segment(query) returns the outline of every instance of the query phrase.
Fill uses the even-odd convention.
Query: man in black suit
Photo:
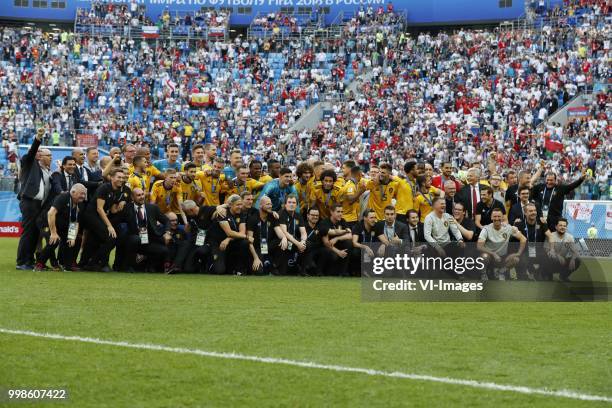
[[[87,189],[93,193],[102,180],[101,171],[98,177],[85,167],[86,156],[84,151],[80,148],[74,148],[72,155],[76,161],[75,174],[80,181]],[[96,148],[87,148],[87,158],[92,158],[93,166],[96,167],[98,152]]]
[[[76,164],[75,158],[71,156],[67,156],[63,158],[59,171],[54,172],[51,176],[51,189],[50,200],[52,200],[61,193],[70,191],[73,185],[81,182],[75,172]]]
[[[459,200],[465,204],[465,208],[467,212],[467,217],[474,219],[476,207],[481,200],[480,192],[486,185],[479,183],[480,175],[480,169],[472,168],[467,171],[467,185],[463,186],[458,195]]]
[[[508,223],[511,225],[515,225],[521,222],[525,223],[525,208],[530,202],[529,198],[531,189],[527,186],[520,186],[517,192],[519,200],[517,203],[513,204],[510,210],[508,218]],[[536,205],[538,219],[540,219],[542,215],[541,213],[541,209]]]
[[[51,187],[51,177],[50,166],[52,158],[51,152],[47,149],[39,149],[45,130],[41,128],[37,132],[36,136],[28,152],[22,157],[20,162],[21,166],[19,175],[20,189],[17,197],[20,201],[22,232],[18,246],[16,263],[19,270],[29,270],[34,268],[34,254],[40,235],[40,231],[37,225],[37,221],[50,195]]]
[[[421,244],[426,242],[424,235],[424,227],[420,220],[419,214],[416,210],[412,209],[407,212],[408,227],[409,231],[408,238],[411,248],[418,247],[421,242]]]
[[[378,251],[381,256],[385,253],[389,254],[403,245],[409,243],[410,232],[408,226],[401,222],[396,220],[396,214],[395,207],[391,205],[384,208],[384,220],[377,223],[375,227],[375,233],[382,244]]]
[[[127,235],[123,243],[124,249],[124,260],[123,265],[119,265],[120,270],[132,271],[136,264],[137,254],[147,255],[149,268],[157,271],[161,271],[162,263],[166,258],[168,251],[167,245],[171,239],[171,235],[169,231],[169,220],[161,211],[157,205],[145,203],[145,192],[139,188],[135,188],[132,193],[132,197],[133,203],[127,203],[125,210],[125,220],[127,224]]]
[[[102,175],[102,169],[98,161],[99,157],[99,152],[97,147],[88,147],[86,150],[86,159],[82,166],[84,171],[82,177],[83,183],[88,189],[88,197],[90,198],[94,197],[96,189],[105,181]]]

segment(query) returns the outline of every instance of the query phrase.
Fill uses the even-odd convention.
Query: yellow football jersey
[[[232,182],[228,183],[228,195],[235,194],[240,194],[245,191],[249,191],[249,192],[253,193],[262,189],[265,183],[249,178],[248,178],[244,185],[239,185],[236,178]]]
[[[201,180],[197,179],[194,180],[190,183],[186,183],[182,177],[180,182],[182,197],[183,201],[191,200],[197,202],[195,203],[199,203],[204,199],[204,195]]]
[[[320,185],[315,187],[312,191],[311,195],[311,199],[312,205],[318,208],[321,219],[325,219],[330,217],[331,212],[330,207],[334,204],[341,203],[342,189],[335,184],[329,192],[324,192],[322,185]]]
[[[359,216],[360,204],[359,199],[355,200],[352,204],[347,197],[357,193],[357,187],[354,181],[350,179],[347,179],[341,189],[342,202],[343,210],[343,219],[347,222],[354,222],[358,221]]]
[[[385,185],[369,180],[366,185],[366,189],[370,191],[368,202],[368,207],[375,211],[378,220],[384,220],[384,208],[392,204],[392,200],[397,197],[399,186],[399,182],[395,180],[391,180]]]
[[[157,205],[163,213],[172,212],[179,214],[180,212],[182,200],[182,194],[180,185],[174,185],[169,191],[165,188],[163,179],[154,183],[151,191],[150,202]]]
[[[196,177],[201,183],[204,195],[204,204],[210,206],[217,206],[221,204],[220,199],[220,195],[227,193],[227,184],[225,181],[225,175],[223,174],[216,178],[211,175],[207,175],[203,172],[198,172]]]
[[[128,179],[128,185],[132,191],[133,189],[139,188],[146,192],[149,192],[151,179],[145,175],[143,175],[136,173],[131,173]]]

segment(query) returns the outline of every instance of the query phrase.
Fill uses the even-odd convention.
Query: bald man
[[[167,245],[171,239],[171,235],[169,231],[169,220],[156,205],[146,203],[144,190],[137,188],[132,191],[132,203],[126,204],[125,215],[127,226],[127,235],[120,243],[123,255],[120,263],[116,265],[117,270],[132,272],[138,267],[136,260],[138,254],[146,255],[146,263],[140,267],[148,271],[162,272],[162,266],[167,271],[171,265],[164,263],[168,253]]]
[[[83,184],[77,183],[72,186],[70,190],[59,194],[54,200],[46,216],[43,216],[42,234],[48,244],[37,254],[37,262],[34,268],[35,271],[43,271],[47,270],[46,264],[59,245],[59,262],[63,270],[68,271],[75,271],[80,269],[76,267],[76,259],[80,248],[80,244],[82,233],[81,222],[83,218],[87,189]]]
[[[34,268],[34,254],[40,235],[40,231],[36,222],[46,204],[51,192],[51,174],[50,167],[52,159],[51,153],[48,149],[40,148],[45,129],[39,128],[29,151],[20,160],[20,170],[19,174],[20,190],[17,197],[20,201],[22,231],[18,246],[16,262],[18,270],[30,270]]]

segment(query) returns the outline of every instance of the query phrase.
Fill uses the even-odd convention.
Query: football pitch
[[[276,277],[251,277],[73,272],[35,272],[14,270],[17,240],[3,238],[0,242],[0,374],[0,406],[151,407],[226,406],[399,406],[444,407],[541,406],[545,407],[612,406],[612,305],[608,302],[576,303],[530,302],[455,303],[361,302],[360,279]],[[11,403],[6,396],[9,389],[66,389],[69,396],[65,401]]]

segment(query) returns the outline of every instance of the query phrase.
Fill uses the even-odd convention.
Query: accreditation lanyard
[[[141,186],[144,192],[146,190],[145,186],[146,184],[143,177],[139,174],[135,172],[134,171],[134,175],[139,179]]]
[[[300,195],[300,199],[301,203],[307,203],[308,191],[308,185],[300,182],[301,188]]]
[[[260,237],[267,242],[269,239],[269,229],[268,222],[267,220],[263,221],[260,219],[259,225],[260,229]],[[264,226],[265,228],[265,233],[264,230]]]
[[[238,232],[238,227],[236,222],[234,216],[230,214],[229,218],[228,216],[228,221],[232,224],[233,228],[232,229],[237,232]]]
[[[172,189],[168,190],[164,187],[165,193],[165,198],[166,206],[169,207],[170,207],[172,196]]]
[[[428,203],[430,207],[433,207],[433,198],[431,197],[431,193],[429,193],[426,195],[422,193],[421,194],[426,202]]]
[[[324,192],[325,195],[326,193],[325,203],[326,207],[329,207],[332,196],[332,190],[331,190],[327,193]]]
[[[546,196],[547,188],[545,185],[542,195],[542,202],[544,206],[545,207],[549,208],[554,194],[555,190],[556,187],[553,188],[549,197],[548,204],[544,205],[544,203]]]
[[[307,239],[311,239],[309,238],[314,234],[316,230],[316,226],[308,233],[307,238]]]
[[[69,221],[70,223],[75,222],[77,222],[79,209],[78,206],[79,205],[75,206],[74,211],[74,217],[73,214],[73,204],[71,196],[69,199]]]
[[[386,196],[386,189],[385,191],[386,185],[381,183],[380,186],[380,190],[381,200],[382,202],[386,201],[387,197]]]
[[[212,179],[211,184],[211,191],[212,193],[216,193],[216,189],[218,185],[219,186],[221,181],[221,177],[220,176],[217,180],[217,185],[215,185],[214,179]]]

